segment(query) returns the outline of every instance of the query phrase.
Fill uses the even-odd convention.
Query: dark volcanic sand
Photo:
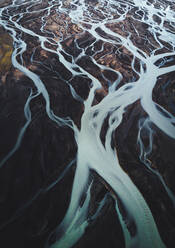
[[[77,148],[72,130],[67,127],[60,128],[47,117],[45,110],[45,102],[40,95],[31,102],[32,121],[26,131],[19,149],[15,153],[1,168],[0,179],[0,247],[5,248],[15,247],[22,248],[43,248],[49,234],[59,224],[66,212],[69,202],[76,163],[72,167],[62,181],[47,192],[43,192],[45,188],[57,179],[66,166],[76,157]],[[55,33],[55,41],[60,41],[64,50],[67,54],[67,60],[71,62],[71,56],[77,58],[81,50],[77,48],[76,43],[85,50],[85,56],[77,61],[78,65],[85,69],[100,81],[104,87],[96,92],[94,104],[99,103],[107,93],[109,80],[113,83],[116,79],[116,75],[106,70],[102,72],[100,68],[92,62],[91,56],[100,51],[93,57],[98,63],[121,72],[124,77],[119,86],[138,78],[131,68],[132,54],[124,47],[114,45],[100,41],[96,42],[92,50],[94,38],[88,31],[84,32],[79,26],[71,22],[70,18],[63,13],[57,14],[55,6],[47,19],[45,30],[50,31],[51,38]],[[136,143],[138,120],[145,115],[138,101],[128,108],[124,116],[124,120],[115,135],[114,142],[117,148],[121,166],[129,174],[133,181],[139,188],[151,209],[161,236],[167,247],[171,248],[175,246],[174,238],[175,232],[175,213],[172,204],[158,179],[145,168],[138,158],[139,149]],[[84,100],[88,97],[91,81],[85,76],[79,76],[73,77],[63,64],[58,60],[56,56],[42,49],[37,39],[26,34],[22,33],[23,38],[27,44],[27,50],[23,55],[25,66],[40,76],[50,95],[51,106],[55,114],[61,117],[70,117],[80,127],[81,116],[84,108],[83,104],[73,99],[69,88],[65,81],[69,81],[76,91]],[[0,154],[0,160],[11,150],[15,143],[21,128],[25,124],[24,107],[31,90],[35,88],[31,80],[25,76],[8,61],[3,70],[0,68]],[[114,206],[114,201],[111,197],[103,209],[100,215],[87,229],[85,234],[73,248],[80,248],[99,247],[103,248],[124,247],[124,240],[121,227]],[[175,142],[155,127],[156,133],[154,139],[153,153],[151,155],[152,166],[158,169],[170,189],[175,193],[175,167],[174,158]],[[128,30],[132,35],[131,39],[134,45],[148,53],[153,47],[145,42],[144,36],[148,36],[156,48],[157,45],[149,33],[145,24],[132,20],[132,11],[124,21],[116,24],[107,24],[111,29],[125,37]],[[173,114],[175,114],[174,102],[175,98],[174,81],[175,72],[162,76],[153,92],[153,99]],[[92,173],[95,181],[92,191],[92,197],[90,210],[93,214],[100,201],[107,191],[114,193],[97,174]],[[20,22],[23,26],[40,34],[41,20],[42,14],[27,14]],[[7,38],[4,40],[0,39],[0,50],[3,43],[8,44],[9,51],[13,47],[12,40],[4,29],[0,26],[0,35]],[[33,9],[44,8],[48,1],[43,1],[41,5],[36,5]],[[9,5],[8,1],[0,1],[0,8]],[[172,81],[163,92],[162,88],[168,80]],[[140,35],[136,35],[132,27],[133,22]],[[99,1],[86,1],[93,6]],[[30,60],[34,51],[34,63]],[[45,47],[55,48],[47,43]],[[105,126],[101,137],[104,138]],[[65,5],[69,6],[69,1],[65,1]]]

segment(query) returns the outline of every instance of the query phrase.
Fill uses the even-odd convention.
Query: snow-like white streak
[[[91,1],[79,0],[66,1],[50,0],[44,9],[32,8],[41,3],[45,0],[20,1],[14,0],[10,5],[0,9],[0,23],[11,35],[14,41],[14,51],[12,57],[13,66],[20,70],[33,81],[37,91],[34,95],[29,96],[24,109],[26,123],[19,134],[18,139],[13,149],[1,162],[1,167],[18,148],[25,132],[32,118],[29,105],[33,98],[41,93],[46,103],[46,111],[50,119],[56,122],[59,126],[66,125],[73,129],[78,148],[77,157],[77,164],[69,207],[64,218],[55,231],[57,235],[57,242],[50,246],[54,248],[67,248],[73,246],[83,234],[89,223],[88,209],[90,202],[92,181],[89,185],[89,177],[92,170],[102,177],[113,190],[125,209],[126,215],[124,220],[121,214],[116,200],[116,208],[124,233],[126,247],[146,248],[151,247],[166,247],[160,236],[151,211],[143,197],[126,172],[121,168],[118,158],[116,149],[111,146],[113,132],[117,132],[127,107],[138,101],[148,116],[144,119],[139,120],[137,142],[140,148],[140,159],[150,171],[158,177],[173,203],[175,203],[174,195],[167,186],[159,172],[152,169],[147,158],[152,151],[153,137],[152,123],[164,133],[173,139],[175,138],[175,117],[161,106],[153,101],[152,94],[159,77],[175,70],[175,65],[167,66],[165,61],[170,57],[175,56],[175,13],[169,5],[163,4],[157,0],[152,3],[146,0],[118,0],[99,0],[97,5]],[[93,105],[94,97],[97,90],[102,87],[101,82],[76,62],[86,56],[85,49],[80,47],[75,38],[75,44],[80,51],[78,57],[74,57],[66,52],[61,42],[54,42],[55,34],[45,28],[52,9],[56,9],[58,14],[62,13],[68,16],[73,24],[79,25],[82,35],[87,32],[96,40],[90,45],[93,50],[95,42],[100,41],[123,47],[132,55],[131,67],[138,77],[134,82],[130,82],[119,87],[123,77],[120,72],[99,63],[95,60],[96,51],[91,57],[91,61],[102,71],[106,69],[116,74],[117,79],[109,88],[108,93],[99,104]],[[85,75],[91,80],[92,84],[88,97],[85,102],[68,81],[64,82],[69,85],[72,97],[84,104],[84,112],[81,118],[81,126],[80,131],[70,118],[63,119],[55,115],[51,109],[49,95],[44,84],[38,75],[31,71],[23,65],[22,56],[27,48],[27,44],[18,33],[26,34],[39,40],[42,49],[51,54],[56,54],[60,62],[71,72],[72,76]],[[136,46],[132,41],[131,32],[127,30],[126,36],[111,29],[109,25],[125,21],[128,15],[137,22],[147,24],[149,33],[154,37],[154,45],[149,41],[153,48],[149,53]],[[34,31],[22,25],[20,21],[24,15],[38,13],[43,13],[41,26],[39,31]],[[102,143],[100,136],[103,124],[108,116],[108,126],[105,138],[105,144]],[[149,141],[149,146],[145,147],[141,133],[146,130]],[[131,235],[126,223],[132,223],[136,226],[136,233]],[[139,61],[140,70],[135,68],[135,60]],[[46,43],[53,45],[55,49],[46,47]],[[69,55],[71,62],[67,60],[63,54]],[[139,37],[137,27],[133,25],[135,32]],[[21,62],[17,60],[17,55],[21,55]],[[64,41],[64,36],[60,33],[61,41]],[[160,52],[166,45],[166,52]],[[23,6],[23,12],[17,11]],[[160,22],[154,21],[156,16]],[[54,38],[48,37],[51,33]],[[159,8],[154,4],[159,3]],[[162,64],[157,65],[160,60]],[[85,200],[82,205],[83,196]],[[164,25],[169,22],[169,26]],[[45,246],[49,246],[49,241]],[[130,14],[134,10],[134,14]]]

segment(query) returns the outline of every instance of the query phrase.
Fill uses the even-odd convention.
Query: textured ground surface
[[[82,22],[74,23],[69,15],[69,10],[77,7],[70,1],[63,1],[63,6],[61,7],[53,1],[43,0],[35,4],[20,18],[20,13],[26,12],[26,6],[11,7],[8,11],[3,12],[2,20],[6,20],[8,15],[13,17],[10,23],[17,32],[16,36],[25,41],[27,48],[21,56],[16,57],[17,61],[25,67],[39,76],[44,84],[49,94],[51,107],[54,113],[62,118],[69,116],[77,126],[81,126],[81,117],[84,110],[84,105],[72,97],[68,81],[82,99],[86,99],[90,90],[91,80],[88,76],[90,74],[102,84],[102,88],[96,91],[93,105],[98,104],[108,93],[108,86],[118,79],[117,70],[123,76],[117,88],[130,82],[134,82],[140,77],[136,72],[140,70],[140,61],[136,58],[135,65],[136,71],[132,67],[133,55],[126,46],[117,42],[112,35],[106,34],[99,28],[95,31],[101,38],[97,39],[92,32],[92,26],[89,20],[93,20],[98,23],[108,17],[108,10],[103,1],[85,1],[89,8]],[[59,177],[69,163],[76,157],[77,147],[72,130],[68,127],[60,127],[49,118],[45,110],[45,103],[44,98],[40,95],[31,101],[30,105],[32,119],[17,150],[2,166],[0,174],[0,244],[2,248],[18,247],[43,248],[49,234],[60,223],[66,212],[69,202],[76,165],[75,161],[65,177],[57,184],[47,191],[46,188]],[[147,115],[137,100],[134,104],[128,106],[118,130],[114,135],[113,142],[117,148],[119,160],[122,167],[141,191],[153,214],[161,236],[166,246],[170,248],[175,246],[174,238],[175,232],[175,212],[171,201],[157,177],[146,168],[140,158],[140,149],[137,142],[138,132],[138,121]],[[12,64],[11,57],[15,45],[8,31],[1,24],[0,32],[0,160],[4,158],[14,146],[20,131],[26,121],[24,114],[24,107],[31,90],[36,91],[36,87],[30,78]],[[95,173],[91,173],[94,180],[89,211],[91,215],[96,211],[98,204],[108,191],[112,195],[95,221],[90,224],[85,233],[74,247],[79,248],[94,247],[109,248],[124,248],[124,240],[121,227],[114,206],[115,195],[109,185]],[[141,21],[143,13],[140,9],[132,7],[127,13],[124,19],[118,22],[108,22],[105,26],[126,39],[129,33],[133,45],[149,55],[153,50],[158,49],[157,54],[163,54],[173,50],[169,42],[162,41],[162,48],[151,32],[149,32],[150,24]],[[174,139],[168,136],[153,124],[152,125],[155,134],[152,150],[148,157],[149,165],[160,173],[168,187],[175,193],[175,169],[174,156],[175,144]],[[152,93],[154,101],[163,107],[173,115],[175,115],[175,71],[160,76]],[[68,63],[75,63],[76,71],[82,68],[85,72],[73,75],[61,59],[61,54]],[[123,2],[116,12],[114,6],[109,17],[116,19],[126,11],[126,6]],[[171,10],[175,9],[173,1],[153,1],[156,8],[171,6]],[[164,25],[171,33],[175,34],[175,20],[170,23],[165,20]],[[33,31],[36,35],[31,35],[13,24],[13,20],[27,30]],[[164,66],[175,65],[175,54],[174,55],[165,58],[171,59]],[[149,139],[146,132],[142,132],[145,147],[149,146]],[[43,48],[37,35],[47,37]],[[101,138],[103,143],[107,126],[104,122]],[[0,7],[8,6],[12,1],[0,1]],[[159,17],[155,15],[154,20],[158,25],[161,21]],[[48,13],[49,2],[55,3]],[[58,52],[57,42],[61,45]]]

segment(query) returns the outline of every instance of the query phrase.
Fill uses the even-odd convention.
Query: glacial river
[[[158,0],[100,0],[96,1],[76,0],[52,0],[48,1],[42,0],[14,0],[0,8],[0,23],[13,39],[12,66],[31,80],[33,84],[24,107],[25,124],[21,128],[14,146],[0,161],[0,166],[5,167],[8,160],[13,157],[20,146],[26,131],[30,127],[33,117],[30,107],[33,100],[42,96],[45,102],[45,111],[49,118],[60,128],[68,127],[73,131],[75,141],[77,146],[76,167],[69,206],[65,215],[61,222],[54,231],[56,238],[55,243],[50,244],[50,235],[44,247],[61,248],[68,248],[73,246],[84,234],[91,221],[98,217],[108,198],[105,195],[92,217],[89,213],[93,183],[91,176],[92,171],[99,175],[111,191],[115,202],[115,206],[123,232],[126,248],[156,248],[167,247],[160,236],[156,222],[148,204],[127,172],[122,167],[119,160],[117,146],[118,140],[114,134],[121,131],[122,124],[126,121],[124,117],[129,108],[137,104],[143,113],[137,120],[135,138],[136,142],[132,145],[137,147],[137,154],[142,166],[158,179],[170,201],[175,206],[174,194],[157,167],[152,166],[151,156],[154,145],[154,138],[157,130],[172,140],[175,140],[175,120],[173,103],[169,106],[164,106],[154,100],[157,85],[162,83],[161,79],[175,71],[175,4],[173,0],[162,1]],[[63,118],[55,113],[51,106],[51,98],[45,85],[39,74],[29,66],[35,63],[35,48],[30,48],[29,40],[35,40],[43,53],[56,56],[59,61],[70,74],[70,78],[64,78],[64,73],[60,76],[69,89],[72,98],[83,106],[79,127],[70,116]],[[86,78],[90,81],[87,97],[82,96],[70,81],[75,77]],[[47,190],[60,183],[60,178],[64,177],[71,166],[70,163],[61,176],[49,186]],[[121,69],[122,59],[128,63],[125,70]],[[25,55],[29,48],[31,56],[29,61]],[[66,48],[65,43],[73,44],[71,49]],[[171,83],[171,76],[165,86],[162,91]],[[101,94],[101,99],[96,101],[96,94]],[[81,36],[87,44],[83,46],[83,41],[80,42]],[[119,55],[117,60],[115,54]],[[127,134],[127,130],[122,132]]]

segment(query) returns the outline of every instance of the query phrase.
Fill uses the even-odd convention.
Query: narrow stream
[[[30,105],[35,98],[42,96],[45,102],[45,111],[49,118],[60,128],[68,127],[73,130],[77,149],[76,169],[73,183],[70,203],[67,212],[59,226],[54,231],[56,235],[56,242],[50,246],[51,233],[44,247],[61,248],[68,248],[73,246],[83,235],[91,220],[97,217],[100,210],[100,205],[95,215],[89,216],[89,209],[93,181],[90,180],[91,172],[95,171],[107,184],[113,192],[116,203],[116,210],[122,227],[125,240],[125,247],[150,248],[157,248],[166,247],[160,235],[152,213],[146,201],[128,174],[122,167],[119,161],[117,146],[113,146],[114,133],[119,132],[128,108],[137,103],[145,114],[137,122],[137,133],[135,137],[138,148],[138,156],[143,166],[159,180],[171,202],[175,207],[175,198],[173,192],[168,186],[159,170],[153,168],[149,157],[152,152],[156,130],[175,140],[175,116],[172,108],[166,108],[153,99],[153,93],[161,78],[175,71],[175,1],[147,0],[117,0],[100,0],[96,1],[80,0],[52,0],[48,1],[42,0],[14,0],[0,9],[0,24],[10,35],[13,39],[13,46],[12,61],[13,67],[20,71],[32,81],[34,86],[31,90],[24,107],[24,114],[26,121],[20,131],[16,142],[13,147],[0,162],[2,168],[6,166],[6,162],[13,156],[20,146],[26,131],[30,125],[33,117],[31,112]],[[68,80],[64,75],[60,76],[69,89],[72,97],[83,106],[83,111],[79,127],[69,116],[62,118],[55,114],[51,106],[51,98],[45,85],[41,78],[35,71],[31,69],[25,55],[30,46],[30,39],[35,41],[46,54],[54,55],[71,75]],[[87,78],[91,82],[87,98],[80,95],[70,81],[77,76]],[[125,54],[124,60],[129,61],[125,75],[115,60],[115,53],[121,57]],[[35,63],[35,48],[30,51],[30,64]],[[39,16],[38,28],[31,24],[31,20],[36,21]],[[97,93],[104,95],[100,101],[95,101]],[[119,206],[119,200],[126,215],[122,217],[122,212]],[[74,44],[72,50],[67,48],[67,43]],[[102,131],[105,121],[107,125],[106,130]],[[59,182],[58,178],[50,187]],[[101,201],[101,205],[105,204],[105,198]],[[145,143],[144,136],[149,142]],[[135,233],[131,232],[134,227]],[[74,33],[70,30],[72,26]],[[64,170],[69,170],[70,166]],[[104,137],[102,141],[102,132]]]

